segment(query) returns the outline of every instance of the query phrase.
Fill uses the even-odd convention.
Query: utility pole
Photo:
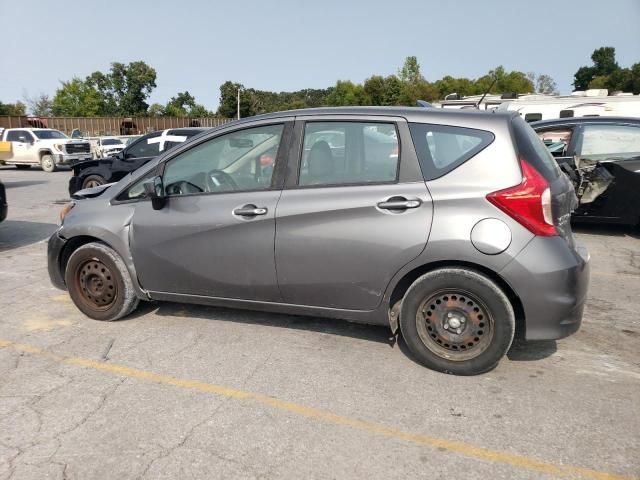
[[[240,119],[240,88],[238,88],[237,93],[237,119]]]

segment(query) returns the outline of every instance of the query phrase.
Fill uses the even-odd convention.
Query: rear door
[[[421,173],[405,120],[396,117],[356,116],[324,116],[320,117],[298,117],[296,121],[296,142],[290,156],[286,187],[279,202],[276,218],[276,261],[278,281],[285,303],[357,310],[374,310],[379,304],[390,279],[400,268],[420,254],[426,245],[432,216],[431,200]]]
[[[12,130],[8,132],[7,131],[6,140],[12,142],[12,152],[13,154],[11,160],[19,162],[27,162],[37,158],[36,154],[31,159],[31,149],[34,142],[32,134],[25,130]]]
[[[136,207],[132,223],[131,243],[133,256],[142,288],[155,292],[269,301],[280,301],[274,262],[275,212],[281,189],[281,180],[274,173],[274,161],[281,152],[281,145],[287,143],[287,133],[292,129],[291,122],[273,121],[236,128],[196,142],[177,152],[160,166],[167,203],[161,210],[153,210],[151,202],[142,201]],[[131,192],[138,192],[142,189],[135,184]]]

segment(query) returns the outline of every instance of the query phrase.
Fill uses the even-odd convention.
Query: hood
[[[109,183],[94,187],[80,190],[74,193],[70,198],[78,200],[89,198],[93,198],[99,196],[103,193],[113,185],[116,183]]]

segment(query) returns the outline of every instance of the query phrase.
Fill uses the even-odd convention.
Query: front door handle
[[[267,208],[254,206],[256,205],[249,204],[239,208],[233,210],[233,214],[239,216],[252,217],[260,215],[264,215],[268,212]]]
[[[408,209],[417,208],[422,204],[421,200],[415,199],[409,200],[403,197],[394,197],[385,201],[377,203],[377,207],[381,209],[392,210],[404,210]]]

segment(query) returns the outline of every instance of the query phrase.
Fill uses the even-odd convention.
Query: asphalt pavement
[[[592,281],[583,326],[577,334],[564,340],[515,345],[495,370],[477,377],[455,377],[431,371],[414,362],[403,343],[390,341],[388,329],[331,320],[158,302],[146,304],[124,320],[107,324],[87,319],[73,306],[66,293],[51,286],[46,271],[46,239],[57,227],[58,212],[68,200],[66,187],[70,172],[19,171],[11,167],[0,167],[0,179],[5,183],[10,204],[8,220],[0,224],[0,479],[321,478],[534,479],[557,478],[624,479],[640,477],[640,230],[583,226],[576,229],[578,241],[588,246],[592,256]]]

